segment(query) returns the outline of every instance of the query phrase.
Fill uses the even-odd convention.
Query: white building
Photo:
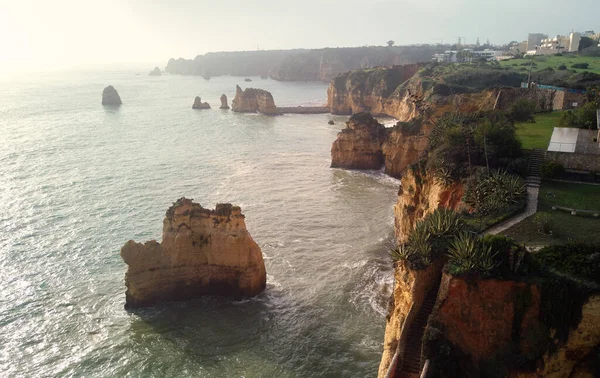
[[[539,33],[531,33],[528,35],[526,51],[531,51],[536,50],[537,47],[541,45],[541,41],[548,38],[549,37],[545,34]]]
[[[569,37],[565,36],[558,35],[552,38],[545,38],[540,41],[540,44],[533,49],[528,48],[527,55],[553,55],[564,52],[574,52],[578,51],[581,38],[580,33],[570,33]]]

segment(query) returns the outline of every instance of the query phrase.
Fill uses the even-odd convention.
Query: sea
[[[347,118],[328,114],[268,116],[219,110],[221,93],[233,99],[236,85],[267,89],[280,106],[325,104],[327,83],[280,82],[269,79],[222,76],[210,78],[172,75],[153,77],[140,69],[85,70],[3,78],[0,93],[0,377],[375,377],[381,356],[388,301],[394,283],[389,251],[393,243],[393,209],[400,183],[378,171],[357,172],[330,168],[330,147]],[[182,195],[210,208],[223,201],[241,206],[249,231],[262,250],[268,275],[266,291],[256,297],[239,301],[208,297],[129,312],[124,309],[126,266],[118,253],[127,240],[160,240],[165,212]],[[101,106],[101,93],[105,86],[114,85],[124,102],[119,108]],[[211,110],[191,110],[195,95],[211,104]]]

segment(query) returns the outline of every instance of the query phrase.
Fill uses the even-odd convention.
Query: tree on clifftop
[[[395,41],[391,40],[390,39],[387,43],[388,47],[392,47],[395,43]]]

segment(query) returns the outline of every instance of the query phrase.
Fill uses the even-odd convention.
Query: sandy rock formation
[[[401,112],[392,112],[391,105],[388,100],[400,85],[407,82],[417,73],[419,66],[415,64],[394,66],[390,68],[378,68],[370,70],[357,70],[338,75],[332,80],[328,89],[328,104],[332,114],[351,114],[368,111],[375,116],[387,115],[395,117],[402,121],[407,121],[419,115],[415,109],[405,110]]]
[[[149,76],[161,76],[161,74],[162,74],[160,69],[158,68],[160,67],[155,67],[149,74]]]
[[[361,169],[379,169],[385,162],[381,147],[386,137],[386,131],[384,126],[378,122],[368,113],[359,113],[352,116],[346,124],[346,128],[339,132],[336,140],[333,144],[331,150],[332,161],[331,168]]]
[[[462,200],[464,193],[464,183],[458,182],[448,185],[444,185],[431,174],[426,172],[418,165],[413,169],[412,167],[404,171],[401,181],[398,200],[394,207],[395,223],[395,233],[399,244],[406,241],[408,234],[415,226],[416,222],[422,219],[427,215],[439,208],[445,208],[457,211],[462,211],[468,207]]]
[[[201,97],[197,96],[194,101],[193,106],[192,104],[192,109],[211,109],[210,105],[206,102],[203,103],[201,100]]]
[[[222,94],[220,98],[221,104],[220,109],[230,109],[229,105],[228,104],[228,99],[226,95],[224,94]]]
[[[385,165],[385,172],[393,177],[399,178],[406,167],[417,162],[427,148],[429,141],[427,136],[432,126],[421,122],[406,123],[399,123],[391,128],[386,128],[375,120],[369,113],[359,113],[352,116],[346,124],[346,128],[341,131],[332,146],[331,153],[332,162],[331,167],[335,168],[358,169],[379,169]]]
[[[270,92],[261,89],[247,88],[243,91],[240,87],[236,85],[236,95],[232,102],[232,111],[237,112],[255,113],[258,112],[267,115],[281,115],[274,103],[273,97]]]
[[[261,250],[247,231],[243,215],[239,207],[228,204],[217,204],[216,210],[208,210],[186,198],[181,198],[168,209],[163,224],[163,234],[161,244],[153,240],[143,244],[129,241],[121,248],[121,257],[129,267],[125,277],[126,290],[126,307],[132,308],[148,306],[165,301],[182,300],[207,295],[220,295],[238,298],[257,295],[266,288],[266,273]]]
[[[104,105],[117,106],[122,104],[121,98],[115,88],[111,85],[110,85],[105,88],[104,89],[102,95],[102,105]]]

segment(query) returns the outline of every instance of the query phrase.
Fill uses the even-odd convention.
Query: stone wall
[[[546,154],[545,160],[555,162],[561,164],[566,169],[571,170],[591,172],[600,172],[600,155],[590,154],[585,154],[561,152],[548,151]]]

